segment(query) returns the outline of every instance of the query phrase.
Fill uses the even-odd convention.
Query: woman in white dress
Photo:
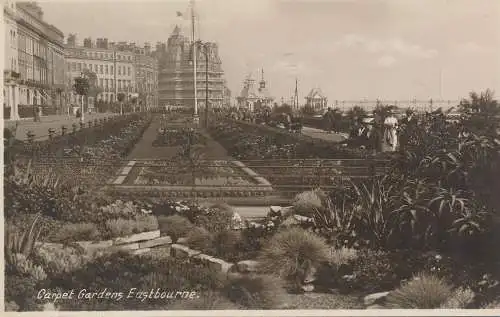
[[[391,112],[384,122],[385,131],[384,136],[384,140],[387,144],[389,146],[389,150],[394,152],[397,148],[398,143],[397,134],[398,119],[394,116],[393,112]]]

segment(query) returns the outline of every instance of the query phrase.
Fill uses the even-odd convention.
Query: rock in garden
[[[314,291],[314,285],[312,284],[305,284],[307,285],[302,285],[301,288],[304,292],[310,292]]]
[[[257,261],[253,260],[245,260],[237,263],[237,266],[238,272],[243,273],[256,272],[258,268],[259,263]]]
[[[293,216],[297,221],[302,222],[312,222],[313,220],[313,218],[303,216],[299,215],[295,215]]]
[[[364,297],[364,304],[367,306],[383,303],[390,292],[378,292],[380,293],[375,293],[368,295]]]
[[[270,206],[270,213],[273,214],[281,214],[282,207],[280,206]]]

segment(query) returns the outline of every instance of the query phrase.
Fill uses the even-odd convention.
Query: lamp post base
[[[200,120],[199,116],[197,115],[199,114],[194,114],[193,117],[193,123],[195,124],[199,124]]]

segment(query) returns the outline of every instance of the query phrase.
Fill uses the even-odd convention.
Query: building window
[[[114,95],[112,94],[110,94],[110,100],[109,98],[110,102],[113,102],[114,98]]]
[[[113,74],[114,74],[114,67],[112,66],[110,66],[110,73]]]
[[[105,74],[108,74],[109,68],[107,64],[105,67]]]
[[[118,75],[121,75],[121,68],[122,67],[118,66]]]
[[[81,71],[82,69],[82,64],[80,63],[78,63],[78,71]]]
[[[103,65],[99,65],[99,70],[100,74],[103,74]]]
[[[128,70],[128,76],[130,76],[131,72],[131,68],[129,65]]]
[[[102,89],[103,85],[103,79],[101,79],[103,78],[99,79],[99,85]]]
[[[73,62],[72,61],[71,66],[73,72],[77,70],[77,68],[75,67],[77,67],[75,62]]]
[[[105,85],[106,91],[109,87],[109,79],[105,79]]]

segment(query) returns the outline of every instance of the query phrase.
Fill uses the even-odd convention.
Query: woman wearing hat
[[[389,147],[389,151],[396,151],[398,143],[397,134],[398,119],[394,116],[394,111],[390,110],[389,114],[384,121],[385,132],[384,133],[384,140],[388,147]]]

